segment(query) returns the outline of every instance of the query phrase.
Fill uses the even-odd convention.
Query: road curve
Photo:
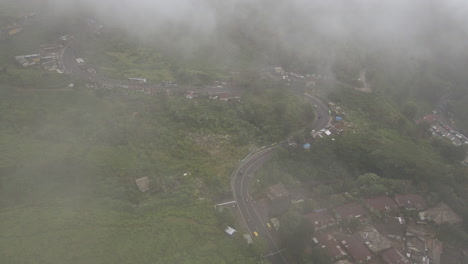
[[[250,184],[254,178],[255,171],[262,166],[263,162],[267,161],[275,151],[277,145],[272,145],[258,150],[246,157],[231,175],[231,188],[242,219],[247,229],[253,238],[255,231],[268,242],[270,252],[264,256],[273,264],[287,264],[288,261],[284,255],[282,249],[278,248],[275,231],[267,229],[266,222],[269,219],[262,219],[249,192]],[[97,82],[113,86],[128,88],[128,84],[120,80],[114,80],[101,77],[90,73],[76,62],[76,57],[73,49],[70,44],[65,47],[62,57],[62,63],[68,73],[77,77],[83,79],[93,82]],[[310,95],[305,92],[305,82],[300,80],[293,80],[290,92],[298,96],[306,99],[312,104],[316,106],[316,118],[312,125],[312,129],[319,130],[328,126],[330,119],[328,108],[318,99]],[[224,92],[224,89],[178,87],[175,89],[185,90],[190,89]],[[149,86],[147,87],[158,89],[165,89],[162,86]]]
[[[250,184],[255,177],[255,171],[262,166],[263,163],[269,159],[276,149],[277,145],[265,147],[250,154],[244,159],[231,175],[231,188],[241,217],[247,229],[252,237],[255,237],[254,232],[267,241],[269,245],[269,252],[264,256],[273,264],[287,264],[289,262],[283,253],[283,249],[279,248],[276,237],[276,231],[268,229],[266,225],[267,219],[262,219],[262,217],[258,212],[255,201],[251,198],[249,190]],[[304,89],[293,89],[292,93],[305,98],[311,103],[316,105],[316,116],[321,118],[316,118],[312,126],[314,129],[319,130],[328,126],[330,119],[328,108],[318,99],[302,91]]]

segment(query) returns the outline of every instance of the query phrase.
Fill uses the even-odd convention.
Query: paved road
[[[221,93],[229,92],[232,96],[240,95],[241,91],[235,88],[219,87],[203,87],[181,86],[170,86],[170,87],[161,85],[147,84],[138,84],[132,83],[127,80],[121,80],[106,78],[98,74],[94,74],[90,73],[76,62],[77,57],[75,54],[73,47],[73,43],[70,43],[64,48],[62,58],[62,63],[64,67],[66,72],[78,78],[102,85],[106,87],[113,87],[126,88],[139,86],[139,87],[153,90],[162,91],[169,89],[175,92],[183,92],[188,91],[195,90],[199,92],[214,93],[214,94]]]
[[[268,160],[276,149],[277,145],[263,148],[253,153],[244,159],[239,166],[233,173],[231,179],[231,188],[238,206],[239,212],[244,223],[253,238],[255,232],[269,243],[269,251],[265,257],[273,264],[286,264],[289,262],[283,253],[283,249],[278,247],[275,230],[269,230],[266,225],[267,219],[262,219],[262,217],[258,212],[255,201],[251,198],[249,190],[250,184],[254,180],[256,170],[261,167],[264,162]],[[316,118],[313,124],[314,129],[319,130],[328,126],[330,119],[328,108],[319,100],[310,95],[308,95],[304,92],[304,88],[298,83],[291,88],[292,93],[305,98],[309,100],[312,104],[317,105],[316,111],[316,115],[322,118]]]
[[[231,188],[238,206],[240,214],[246,226],[252,237],[254,237],[253,232],[256,232],[268,242],[270,251],[265,257],[273,264],[287,264],[288,262],[282,251],[277,245],[276,235],[274,230],[269,230],[266,225],[267,219],[262,219],[249,192],[250,184],[254,178],[256,170],[261,167],[263,163],[269,159],[277,146],[270,146],[259,150],[245,158],[237,169],[233,173],[231,179]],[[125,81],[108,79],[90,73],[78,65],[72,46],[68,45],[63,51],[62,62],[66,71],[71,74],[79,78],[106,85],[127,88],[132,85]],[[306,82],[299,80],[292,80],[292,84],[290,88],[290,92],[298,96],[303,97],[309,100],[311,104],[316,105],[316,118],[312,127],[317,130],[327,127],[330,120],[328,109],[321,101],[314,97],[305,93]],[[202,88],[182,87],[172,87],[173,90],[195,90],[209,92],[232,92],[232,89],[224,88],[212,88],[206,87]],[[145,85],[146,88],[159,89],[167,89],[167,87],[155,85]]]

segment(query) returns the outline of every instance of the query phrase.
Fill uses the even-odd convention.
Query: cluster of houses
[[[35,65],[39,65],[43,68],[48,71],[54,71],[61,74],[65,72],[61,60],[61,58],[64,47],[69,40],[71,36],[62,36],[57,42],[53,44],[45,45],[40,46],[39,53],[26,55],[14,56],[17,63],[24,67],[29,67]]]
[[[0,39],[5,39],[9,37],[10,36],[16,35],[18,33],[22,31],[22,26],[16,23],[12,23],[14,24],[11,24],[2,28],[0,28]]]
[[[430,225],[453,224],[461,224],[462,219],[445,204],[440,203],[433,207],[423,211],[427,206],[422,196],[415,194],[397,194],[393,200],[387,196],[381,196],[365,199],[363,204],[354,202],[342,205],[331,210],[321,210],[305,215],[306,219],[316,231],[313,241],[316,246],[321,248],[335,260],[339,263],[366,263],[411,264],[449,263],[443,259],[445,246],[435,236],[434,228]],[[363,225],[355,234],[340,228],[334,228],[340,221],[356,219]],[[418,218],[412,219],[406,219],[400,216],[400,210],[419,211]],[[383,221],[372,223],[370,215],[375,212],[384,215]],[[462,259],[462,252],[458,251],[459,256],[458,260]]]
[[[292,79],[290,78],[303,79],[309,78],[316,79],[328,79],[327,75],[320,74],[316,74],[314,73],[305,75],[298,74],[291,72],[286,72],[282,67],[278,66],[273,66],[275,67],[267,67],[266,70],[267,71],[276,76],[279,76],[281,79],[290,81]]]
[[[347,129],[353,128],[354,124],[351,123],[346,120],[347,115],[340,107],[333,103],[329,102],[329,112],[332,118],[330,124],[327,128],[316,131],[317,130],[312,130],[310,134],[313,139],[324,138],[333,135],[338,135]]]
[[[433,136],[447,137],[454,145],[459,146],[464,144],[468,144],[468,138],[461,133],[455,130],[443,121],[438,115],[434,113],[434,114],[424,116],[423,118],[417,121],[417,123],[426,122],[431,125],[430,130]]]
[[[454,264],[459,264],[464,259],[468,258],[468,253],[445,245],[436,238],[435,227],[445,224],[458,225],[463,221],[453,210],[443,202],[429,208],[424,198],[418,194],[396,194],[394,198],[385,195],[365,199],[361,202],[353,202],[338,206],[330,210],[324,209],[315,210],[311,213],[304,215],[305,220],[315,231],[308,246],[321,248],[327,254],[338,264]],[[268,196],[272,205],[271,213],[277,214],[286,208],[293,197],[289,195],[287,189],[281,184],[269,187]],[[412,211],[418,217],[402,217],[402,211]],[[352,231],[348,224],[353,221],[358,223],[357,231]],[[380,215],[379,221],[373,221],[375,215]]]
[[[19,33],[23,30],[22,25],[28,21],[28,20],[33,18],[36,16],[35,12],[32,12],[25,15],[20,16],[15,19],[16,22],[8,24],[7,26],[1,27],[0,28],[0,39],[6,39],[11,36],[15,35]]]
[[[220,92],[218,93],[208,93],[208,98],[213,100],[226,101],[224,102],[231,101],[239,100],[242,98],[239,96],[235,96],[230,93],[226,92]],[[186,91],[184,95],[186,99],[191,99],[198,98],[199,96],[199,92],[194,90]]]

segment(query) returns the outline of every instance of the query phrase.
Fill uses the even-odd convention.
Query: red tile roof
[[[311,224],[314,226],[318,227],[318,226],[331,224],[335,222],[334,218],[325,210],[322,210],[322,211],[310,213],[310,214],[305,215],[306,220]]]
[[[330,234],[328,233],[319,232],[317,233],[316,233],[313,239],[315,243],[327,253],[330,257],[334,259],[338,259],[343,257],[347,255],[346,253],[340,245],[338,241]]]
[[[383,212],[388,212],[392,210],[397,210],[398,208],[397,204],[389,197],[387,196],[380,196],[371,198],[365,200],[367,206],[373,210]]]
[[[336,213],[337,217],[343,218],[355,218],[367,215],[367,214],[366,210],[359,204],[354,202],[353,203],[349,203],[335,208],[334,210]]]
[[[363,263],[371,259],[373,256],[371,252],[357,235],[352,235],[341,239],[341,243],[349,254],[354,260],[357,263]]]
[[[409,194],[401,195],[403,194],[398,194],[395,196],[395,200],[399,207],[402,207],[406,209],[414,209],[421,210],[427,207],[423,197],[417,194]]]
[[[405,257],[399,251],[394,248],[390,248],[382,253],[382,258],[389,264],[410,264],[410,261]]]

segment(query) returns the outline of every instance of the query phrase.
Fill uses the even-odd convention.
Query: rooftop
[[[374,227],[370,226],[359,232],[359,234],[362,239],[367,246],[372,252],[376,253],[389,248],[391,247],[391,242],[384,236],[379,233]]]
[[[334,263],[335,264],[353,264],[347,260],[341,260]]]
[[[386,263],[391,264],[410,264],[410,261],[401,253],[396,249],[392,247],[393,248],[388,249],[382,253],[382,257]]]
[[[389,197],[387,196],[379,196],[371,198],[365,200],[366,203],[369,208],[376,211],[383,212],[388,212],[393,210],[397,210],[398,208],[397,204]]]
[[[338,241],[330,234],[328,233],[327,233],[320,232],[316,233],[313,239],[314,242],[328,254],[331,258],[336,259],[343,257],[347,255],[346,253],[340,245]]]
[[[462,220],[460,216],[456,214],[453,210],[444,203],[440,203],[435,206],[425,211],[419,213],[419,216],[421,220],[423,220],[427,219],[432,221],[439,225],[444,223],[453,224],[457,224],[461,222],[462,222]]]
[[[344,205],[334,208],[335,214],[336,212],[337,217],[344,218],[357,218],[363,216],[367,214],[366,210],[359,204],[355,202],[351,203],[345,204]]]
[[[423,197],[421,195],[415,194],[403,194],[405,195],[400,194],[396,194],[395,196],[395,200],[399,207],[400,207],[411,210],[421,210],[425,208],[426,204]]]
[[[362,263],[371,259],[373,255],[372,256],[372,252],[368,249],[357,235],[351,235],[353,236],[348,236],[341,239],[341,243],[349,254],[355,261],[357,263]]]
[[[278,183],[268,188],[268,194],[267,194],[269,199],[272,200],[278,199],[289,196],[289,193],[285,187],[282,183]]]
[[[306,215],[305,216],[306,220],[311,224],[315,226],[320,225],[331,223],[335,222],[334,218],[325,210],[321,210],[321,211],[310,213]]]
[[[386,217],[382,223],[375,223],[374,225],[375,227],[381,234],[394,239],[401,239],[404,235],[406,226],[403,219],[402,218],[394,217]]]
[[[138,179],[137,178],[136,183],[138,188],[141,192],[145,192],[145,191],[149,190],[149,182],[150,182],[148,177],[143,177]]]

